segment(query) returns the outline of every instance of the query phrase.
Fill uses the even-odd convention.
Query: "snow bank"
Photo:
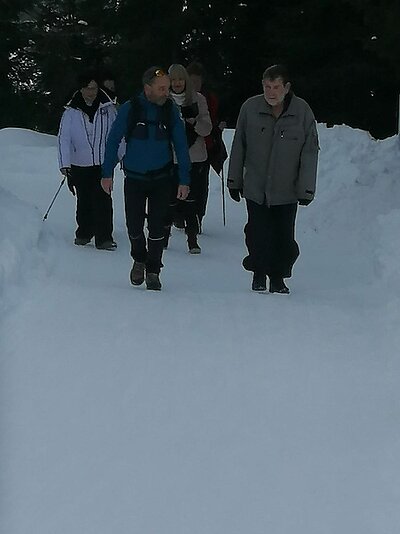
[[[42,219],[46,206],[58,183],[51,183],[53,177],[59,178],[56,165],[56,140],[54,136],[17,128],[0,129],[0,211],[1,215],[0,236],[0,293],[4,307],[18,299],[18,289],[24,288],[33,278],[33,271],[38,272],[44,261],[39,245],[43,227]],[[14,296],[6,299],[8,292]]]
[[[40,147],[57,146],[57,138],[52,135],[37,132],[20,128],[5,128],[0,130],[0,146],[3,147],[15,146],[24,147]]]
[[[336,254],[338,268],[342,273],[342,284],[347,278],[350,282],[356,277],[370,283],[378,281],[397,287],[398,249],[396,245],[400,203],[399,154],[399,141],[397,136],[377,142],[368,133],[345,126],[328,127],[319,124],[320,143],[321,147],[317,196],[315,202],[306,209],[300,208],[298,234],[301,240],[310,240],[310,244],[316,251],[314,262],[315,268],[325,271],[324,258]],[[21,129],[6,128],[0,131],[0,157],[3,165],[0,173],[1,201],[4,224],[0,227],[1,259],[1,287],[22,275],[21,260],[30,261],[26,257],[27,248],[38,238],[41,228],[41,218],[58,186],[60,178],[57,167],[56,137]],[[223,134],[229,151],[231,146],[234,130],[228,130]]]
[[[33,267],[38,265],[39,260],[38,243],[41,227],[41,219],[37,210],[27,203],[19,200],[14,196],[3,189],[0,189],[0,209],[1,217],[0,240],[0,295],[4,303],[5,289],[14,289],[19,286],[24,286],[31,276]]]

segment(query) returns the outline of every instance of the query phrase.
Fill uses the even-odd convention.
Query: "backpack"
[[[169,97],[159,110],[159,121],[147,120],[145,111],[140,101],[140,97],[136,95],[130,99],[131,107],[128,116],[128,120],[127,129],[125,137],[127,143],[137,128],[137,134],[135,137],[143,139],[147,138],[147,127],[149,124],[158,125],[161,131],[160,134],[162,139],[163,138],[171,139],[172,119],[172,108],[173,104]]]

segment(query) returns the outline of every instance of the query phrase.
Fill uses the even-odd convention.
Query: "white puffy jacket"
[[[105,92],[99,89],[100,103],[94,117],[93,122],[90,122],[88,115],[82,111],[79,107],[74,107],[76,100],[77,92],[67,105],[61,119],[58,135],[58,144],[59,168],[68,168],[72,165],[87,167],[85,166],[102,165],[104,158],[105,146],[108,135],[116,116],[116,107]]]

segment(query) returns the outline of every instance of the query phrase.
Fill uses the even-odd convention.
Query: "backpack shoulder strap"
[[[130,100],[131,107],[129,111],[127,129],[125,137],[127,143],[137,125],[141,121],[147,124],[150,123],[158,124],[147,120],[139,96],[135,95]],[[172,119],[173,105],[172,100],[168,98],[164,104],[160,106],[159,117],[159,124],[161,123],[164,127],[169,137],[171,137],[172,125]]]
[[[134,95],[130,100],[131,107],[129,111],[128,117],[128,121],[127,130],[125,137],[126,142],[128,141],[139,120],[141,120],[143,113],[142,104],[141,106],[140,100],[138,95]]]
[[[173,103],[172,101],[169,97],[161,107],[160,112],[160,121],[166,129],[168,133],[169,136],[171,136],[172,125],[173,111]]]

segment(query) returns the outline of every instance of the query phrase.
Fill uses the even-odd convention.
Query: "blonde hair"
[[[193,89],[191,79],[184,66],[180,64],[172,64],[168,70],[168,74],[171,80],[176,79],[181,79],[185,80],[185,100],[184,104],[185,106],[193,104]]]

